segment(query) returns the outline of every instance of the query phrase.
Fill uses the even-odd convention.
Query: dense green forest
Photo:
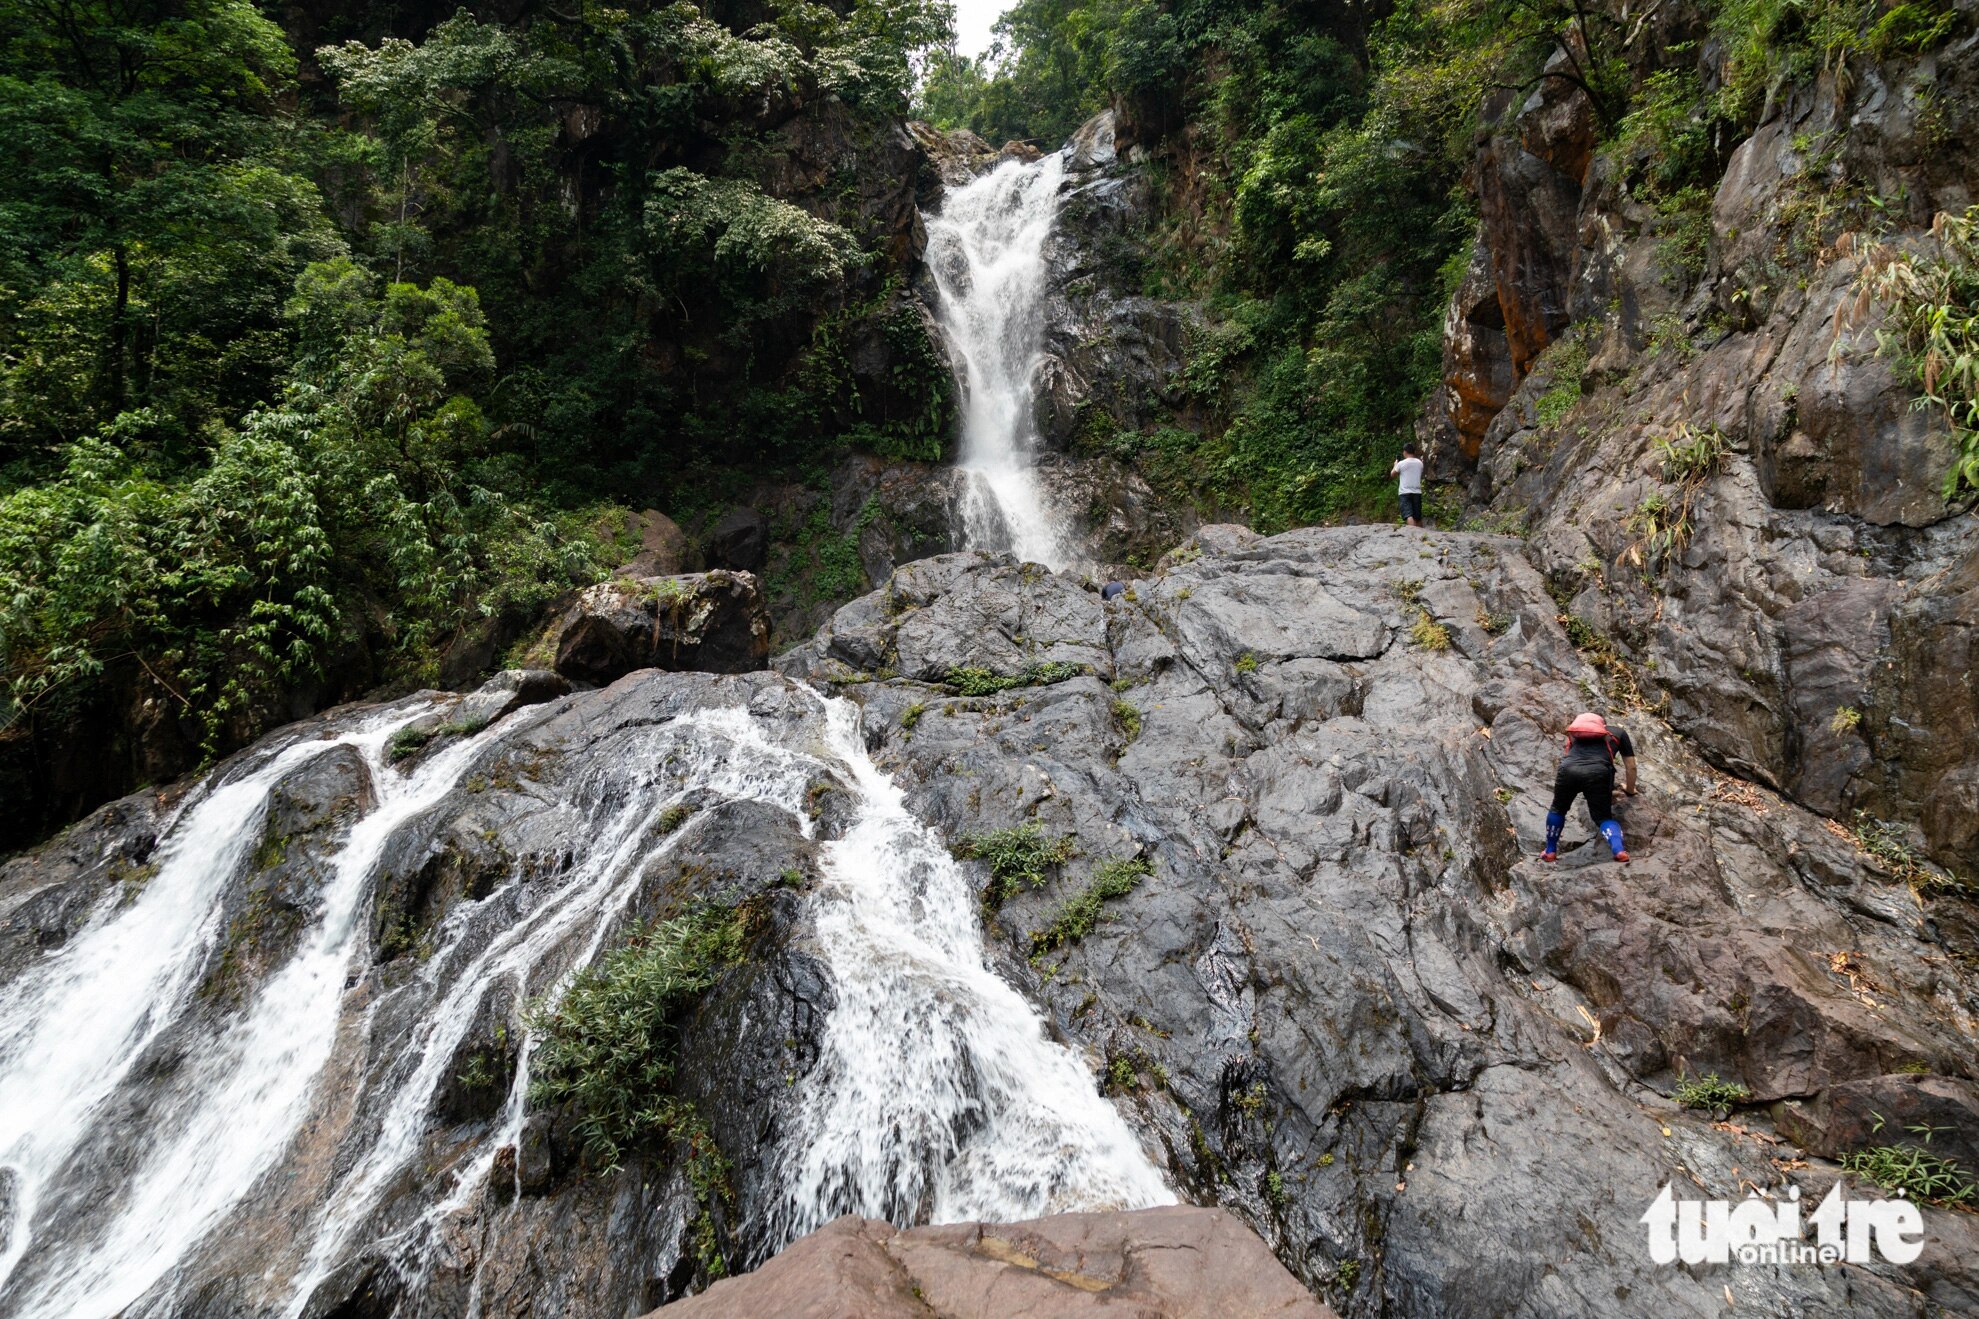
[[[1061,141],[1083,118],[1111,104],[1143,145],[1168,212],[1135,271],[1150,296],[1199,299],[1208,317],[1188,368],[1202,421],[1145,435],[1100,436],[1100,446],[1132,458],[1171,497],[1238,514],[1265,530],[1371,512],[1380,502],[1388,466],[1439,374],[1441,314],[1464,267],[1477,214],[1467,181],[1492,104],[1516,106],[1547,80],[1585,90],[1623,187],[1658,210],[1681,268],[1702,269],[1711,185],[1781,87],[1850,62],[1928,48],[1959,22],[1943,0],[1887,5],[1874,0],[1714,0],[1673,8],[1658,28],[1648,12],[1562,0],[1410,0],[1362,7],[1309,0],[1022,0],[998,23],[999,49],[977,60],[937,51],[919,93],[919,111],[941,126],[968,126],[991,140]]]
[[[760,468],[815,469],[837,447],[938,457],[946,425],[946,366],[899,304],[900,179],[866,179],[834,163],[893,133],[908,104],[910,53],[944,37],[947,11],[919,0],[717,14],[685,3],[429,15],[361,4],[263,8],[248,0],[6,0],[0,13],[0,405],[0,726],[13,735],[163,704],[165,723],[210,754],[311,702],[385,681],[435,681],[451,650],[619,562],[614,505],[680,507]],[[861,336],[893,345],[879,386],[855,378],[845,348]]]
[[[381,684],[461,680],[557,594],[619,563],[622,509],[653,504],[688,522],[766,474],[814,482],[845,452],[939,459],[949,438],[953,386],[908,291],[922,160],[898,128],[905,115],[1054,146],[1095,110],[1114,106],[1159,204],[1145,235],[1114,255],[1116,281],[1199,309],[1182,414],[1144,431],[1089,430],[1080,443],[1131,462],[1172,498],[1270,530],[1364,509],[1438,376],[1440,314],[1465,264],[1477,216],[1465,183],[1493,97],[1515,104],[1550,77],[1586,90],[1622,179],[1701,265],[1711,181],[1784,80],[1941,40],[1956,20],[1942,0],[1714,0],[1670,26],[1688,38],[1658,49],[1626,12],[1561,0],[1020,0],[989,58],[960,58],[939,0],[719,0],[562,8],[521,0],[451,11],[324,0],[266,9],[250,0],[0,0],[0,553],[0,741],[48,730],[166,728],[185,754],[136,760],[138,778],[238,744],[275,721]]]

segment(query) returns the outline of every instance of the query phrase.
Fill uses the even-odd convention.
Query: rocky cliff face
[[[1044,355],[1035,378],[1037,430],[1046,451],[1039,470],[1042,484],[1083,526],[1088,551],[1096,562],[1145,568],[1195,526],[1188,510],[1165,506],[1138,473],[1107,448],[1118,432],[1137,433],[1184,410],[1182,378],[1195,316],[1188,305],[1147,296],[1130,279],[1136,263],[1121,259],[1143,240],[1158,206],[1142,161],[1116,145],[1115,113],[1106,111],[1084,125],[1068,146],[1066,192],[1047,253],[1050,283],[1046,294]]]
[[[1577,817],[1557,866],[1535,859],[1560,728],[1606,678],[1571,642],[1530,547],[1513,537],[1358,528],[1256,536],[1212,527],[1110,604],[1075,579],[974,552],[911,563],[765,674],[634,673],[601,690],[517,677],[473,700],[426,696],[393,713],[355,707],[288,730],[194,786],[120,801],[0,873],[0,993],[20,994],[126,914],[179,893],[184,823],[226,784],[266,783],[267,811],[214,878],[214,911],[183,943],[185,970],[104,1106],[74,1113],[87,1132],[39,1200],[13,1298],[50,1279],[128,1195],[156,1193],[157,1159],[185,1138],[185,1109],[324,937],[332,907],[352,903],[348,970],[304,998],[326,1049],[293,1128],[133,1313],[258,1315],[303,1285],[314,1316],[442,1312],[591,1316],[658,1304],[763,1258],[790,1234],[783,1161],[838,992],[814,934],[819,848],[850,828],[856,791],[826,732],[825,689],[851,698],[866,746],[917,815],[950,840],[1030,824],[1065,859],[985,900],[994,963],[1043,1008],[1187,1202],[1225,1206],[1258,1232],[1296,1277],[1345,1314],[1628,1314],[1714,1308],[1728,1279],[1758,1309],[1902,1314],[1979,1306],[1979,1218],[1930,1208],[1918,1265],[1727,1273],[1653,1266],[1636,1220],[1666,1181],[1720,1197],[1826,1193],[1839,1155],[1878,1140],[1870,1115],[1897,1113],[1948,1132],[1960,1158],[1979,1119],[1973,911],[1928,871],[1899,875],[1817,814],[1764,786],[1730,777],[1659,715],[1630,713],[1647,792],[1625,808],[1633,864],[1614,866]],[[526,1101],[528,1003],[566,971],[700,900],[745,914],[743,951],[681,1019],[674,1093],[705,1125],[608,1171],[584,1150],[575,1110]],[[1679,1082],[1714,1072],[1750,1090],[1731,1123],[1673,1102]],[[217,1160],[188,1190],[216,1194],[241,1160]],[[379,848],[369,871],[339,860],[366,838]],[[422,739],[385,733],[431,706]]]
[[[1963,210],[1979,186],[1971,153],[1949,148],[1979,132],[1979,38],[1966,37],[1922,58],[1852,65],[1779,94],[1756,131],[1733,151],[1709,201],[1707,245],[1685,252],[1666,217],[1630,192],[1627,161],[1600,149],[1582,96],[1557,83],[1501,116],[1476,173],[1483,223],[1469,275],[1449,310],[1445,388],[1429,411],[1439,468],[1468,485],[1470,514],[1485,524],[1526,528],[1533,557],[1596,652],[1626,663],[1645,703],[1659,707],[1710,762],[1844,822],[1893,821],[1914,847],[1964,875],[1979,872],[1979,696],[1970,642],[1979,604],[1979,521],[1939,492],[1953,443],[1935,415],[1917,411],[1855,310],[1862,257],[1876,243],[1915,244],[1938,210]],[[1689,450],[1689,469],[1666,446]]]
[[[1767,789],[1728,777],[1655,715],[1632,716],[1649,790],[1626,808],[1634,863],[1615,867],[1600,846],[1576,847],[1554,868],[1535,860],[1560,729],[1604,679],[1562,631],[1545,579],[1516,539],[1361,529],[1296,532],[1270,539],[1213,527],[1129,599],[1106,606],[1065,580],[966,556],[911,566],[781,666],[843,680],[885,666],[902,677],[864,687],[867,731],[921,813],[954,834],[1029,820],[1075,838],[1084,858],[1146,857],[1152,873],[1077,943],[1050,934],[1086,867],[1074,863],[1043,892],[1020,894],[996,915],[1011,973],[1033,988],[1160,1144],[1186,1197],[1235,1207],[1305,1281],[1349,1313],[1644,1313],[1714,1305],[1720,1280],[1649,1266],[1635,1219],[1663,1181],[1681,1177],[1737,1199],[1743,1177],[1769,1193],[1824,1192],[1835,1174],[1777,1135],[1760,1111],[1729,1125],[1705,1121],[1670,1102],[1680,1080],[1716,1071],[1787,1115],[1830,1110],[1858,1085],[1892,1103],[1929,1103],[1947,1128],[1970,1127],[1976,1104],[1970,904],[1947,896],[1925,902],[1825,820]],[[1964,1262],[1979,1239],[1970,1215],[1932,1213],[1931,1275],[1740,1277],[1763,1310],[1841,1307],[1906,1314],[1915,1288],[1954,1310],[1979,1298]],[[916,684],[969,664],[1008,674],[1051,661],[1090,665],[1094,675],[989,700],[938,700]],[[1933,1074],[1946,1075],[1952,1106],[1921,1099]]]

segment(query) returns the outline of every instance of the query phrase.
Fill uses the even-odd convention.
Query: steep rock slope
[[[589,692],[517,676],[469,700],[433,695],[293,726],[192,784],[115,803],[0,873],[0,995],[32,992],[126,921],[185,916],[176,939],[108,959],[86,1005],[150,1018],[99,1101],[81,1091],[51,1135],[69,1142],[32,1197],[32,1236],[5,1303],[76,1275],[134,1314],[264,1315],[300,1287],[310,1315],[614,1315],[662,1303],[758,1262],[796,1233],[786,1163],[840,993],[819,939],[817,880],[860,811],[846,728],[905,790],[906,807],[969,855],[1001,854],[983,832],[1028,824],[1057,849],[985,898],[994,962],[1080,1054],[1184,1201],[1225,1206],[1258,1231],[1295,1276],[1346,1315],[1715,1313],[1727,1285],[1760,1311],[1900,1313],[1979,1306],[1979,1217],[1930,1208],[1923,1258],[1904,1268],[1685,1270],[1652,1265],[1637,1218],[1666,1181],[1719,1196],[1826,1192],[1837,1155],[1876,1142],[1874,1112],[1959,1134],[1942,1151],[1965,1161],[1979,1109],[1974,952],[1964,900],[1915,892],[1804,808],[1720,772],[1656,717],[1631,716],[1649,792],[1627,807],[1634,864],[1613,866],[1577,817],[1558,866],[1534,858],[1560,727],[1602,679],[1563,632],[1543,579],[1516,538],[1361,528],[1256,536],[1212,527],[1113,603],[1074,578],[974,552],[912,563],[765,674],[633,674]],[[614,1169],[585,1140],[581,1108],[528,1102],[530,1001],[660,919],[711,903],[737,921],[735,953],[678,1012],[668,1132]],[[263,1087],[215,1089],[284,1002],[281,1081],[306,1082],[285,1127]],[[1710,1071],[1748,1086],[1750,1103],[1727,1125],[1677,1107],[1676,1084]],[[129,1206],[170,1209],[115,1252],[92,1244]],[[208,804],[246,813],[219,848]],[[151,1251],[185,1235],[168,1282]],[[6,1021],[59,1021],[45,999]],[[197,1156],[199,1175],[170,1180],[177,1155]]]
[[[1979,36],[1966,35],[1921,58],[1853,61],[1779,93],[1756,130],[1731,153],[1689,235],[1630,183],[1641,163],[1599,141],[1583,95],[1554,81],[1518,107],[1503,105],[1476,168],[1483,222],[1468,276],[1452,302],[1446,328],[1446,385],[1428,411],[1438,468],[1467,485],[1470,514],[1485,525],[1527,528],[1532,555],[1595,652],[1627,667],[1632,684],[1714,763],[1847,824],[1882,830],[1967,877],[1979,871],[1979,685],[1971,642],[1979,611],[1979,519],[1940,492],[1955,449],[1940,415],[1912,408],[1913,395],[1874,346],[1878,310],[1860,298],[1862,264],[1878,243],[1918,251],[1936,213],[1969,207],[1979,186],[1972,153],[1955,147],[1979,132]],[[1674,42],[1696,18],[1675,9],[1658,17]],[[1721,53],[1705,44],[1695,58],[1708,77]]]
[[[887,670],[900,677],[863,686],[867,733],[919,812],[956,837],[1031,821],[1079,851],[1036,893],[1020,886],[995,916],[1009,972],[1034,989],[1159,1141],[1188,1199],[1232,1206],[1271,1240],[1288,1266],[1347,1313],[1680,1313],[1714,1311],[1724,1278],[1651,1266],[1636,1219],[1667,1180],[1736,1200],[1745,1187],[1825,1193],[1835,1168],[1799,1162],[1759,1112],[1716,1127],[1670,1101],[1678,1081],[1716,1071],[1788,1114],[1855,1085],[1907,1097],[1946,1077],[1934,1122],[1967,1129],[1976,1115],[1973,944],[1946,941],[1960,900],[1920,900],[1817,817],[1761,788],[1726,778],[1657,718],[1633,718],[1649,791],[1626,811],[1635,863],[1616,867],[1601,847],[1571,847],[1556,867],[1535,859],[1560,728],[1594,697],[1600,675],[1567,641],[1543,580],[1516,539],[1364,529],[1298,531],[1263,541],[1237,528],[1209,528],[1162,575],[1107,606],[1069,580],[990,558],[957,556],[912,565],[781,664],[787,671],[840,682]],[[1918,1292],[1954,1310],[1979,1302],[1970,1265],[1979,1219],[1930,1210],[1928,1262],[1908,1271],[1739,1273],[1735,1285],[1762,1309],[1912,1314]],[[978,699],[944,699],[919,685],[974,667],[1020,680],[1047,664],[1086,665],[1092,675]],[[1067,922],[1067,907],[1105,861],[1131,856],[1150,868],[1132,891]]]

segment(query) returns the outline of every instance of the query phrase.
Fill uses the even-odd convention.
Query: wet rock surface
[[[774,1315],[811,1319],[906,1319],[934,1314],[958,1319],[994,1319],[1021,1314],[1077,1316],[1116,1314],[1184,1319],[1233,1315],[1325,1319],[1332,1314],[1289,1275],[1257,1237],[1232,1216],[1219,1210],[1174,1207],[1108,1214],[1066,1214],[1018,1224],[967,1223],[902,1230],[874,1219],[842,1218],[795,1243],[755,1273],[718,1283],[706,1293],[663,1310],[680,1319]]]
[[[175,1313],[260,1315],[301,1275],[319,1215],[397,1121],[406,1153],[330,1252],[307,1314],[617,1315],[654,1308],[763,1261],[780,1242],[779,1162],[837,991],[810,941],[817,852],[848,824],[830,771],[801,769],[820,744],[821,690],[855,700],[866,745],[917,815],[949,839],[1024,823],[1073,840],[1073,856],[987,914],[994,962],[1080,1053],[1184,1201],[1234,1214],[1312,1295],[1346,1315],[1715,1313],[1728,1283],[1759,1312],[1905,1315],[1979,1307],[1979,1216],[1929,1207],[1920,1265],[1732,1271],[1653,1266],[1637,1219],[1664,1183],[1699,1198],[1826,1193],[1841,1155],[1890,1138],[1871,1115],[1957,1129],[1973,1110],[1979,994],[1971,904],[1951,891],[1913,886],[1805,806],[1721,770],[1661,716],[1608,704],[1603,672],[1572,644],[1531,547],[1513,537],[1359,528],[1259,535],[1212,526],[1108,603],[1082,581],[979,552],[916,560],[763,673],[642,672],[559,696],[541,675],[517,674],[470,698],[425,694],[391,710],[355,707],[291,729],[214,772],[224,782],[295,740],[392,721],[451,727],[396,761],[381,740],[315,757],[273,787],[262,847],[245,848],[223,910],[244,913],[259,894],[315,921],[327,852],[420,775],[456,775],[385,844],[330,1056],[295,1144],[247,1203],[183,1265]],[[529,1002],[635,927],[706,900],[747,908],[747,946],[681,1020],[674,1095],[693,1102],[726,1169],[711,1182],[686,1141],[601,1167],[570,1112],[516,1100]],[[1047,1304],[1070,1272],[1162,1314],[1160,1260],[1142,1230],[952,1227],[906,1234],[851,1224],[826,1259],[797,1253],[683,1311],[838,1260],[833,1287],[957,1286],[956,1306]],[[0,988],[115,904],[179,797],[146,795],[116,803],[0,871]],[[1557,866],[1536,860],[1562,725],[1591,704],[1634,734],[1646,792],[1623,807],[1633,863],[1615,866],[1577,813]],[[200,954],[201,977],[232,961],[224,983],[146,1051],[114,1105],[148,1141],[189,1049],[230,1020],[296,955],[291,921],[229,932],[230,916]],[[1101,865],[1133,859],[1147,871],[1082,924],[1065,916]],[[1678,1086],[1711,1072],[1748,1089],[1728,1120],[1678,1106]],[[795,777],[773,790],[735,778],[744,736],[784,749]],[[141,1165],[136,1145],[79,1155],[78,1181]],[[995,695],[965,696],[946,685],[959,667],[1012,681]],[[460,709],[500,700],[492,724],[465,732]]]

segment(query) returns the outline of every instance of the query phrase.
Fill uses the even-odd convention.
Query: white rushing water
[[[258,989],[246,1012],[201,1032],[164,1089],[172,1102],[147,1104],[137,1164],[115,1174],[117,1193],[69,1224],[21,1295],[5,1286],[35,1239],[35,1211],[50,1180],[88,1138],[103,1105],[161,1034],[198,1010],[197,981],[221,932],[224,893],[261,832],[272,786],[285,774],[337,745],[353,746],[381,768],[387,739],[407,713],[334,738],[294,744],[186,809],[162,841],[157,872],[128,907],[113,906],[36,971],[14,982],[0,1004],[0,1165],[12,1173],[17,1203],[7,1255],[0,1259],[0,1301],[8,1314],[49,1317],[116,1313],[140,1297],[241,1202],[288,1147],[307,1111],[311,1084],[331,1054],[347,970],[364,930],[363,914],[378,857],[398,825],[434,805],[451,789],[475,750],[463,740],[410,775],[372,773],[379,801],[345,838],[295,955]]]
[[[1061,569],[1071,561],[1070,539],[1063,515],[1040,487],[1034,467],[1037,439],[1033,380],[1041,358],[1046,267],[1045,248],[1058,212],[1065,160],[1062,152],[1031,162],[1010,161],[945,195],[939,215],[923,216],[928,238],[926,261],[938,288],[938,317],[959,367],[957,374],[963,397],[960,467],[970,479],[962,512],[967,548],[1008,549],[1022,559]]]
[[[827,713],[831,749],[856,791],[860,809],[849,831],[824,849],[817,939],[833,973],[838,1000],[828,1020],[824,1059],[809,1092],[799,1133],[787,1146],[788,1232],[794,1236],[848,1212],[900,1222],[1009,1221],[1074,1210],[1137,1208],[1175,1201],[1115,1108],[1099,1094],[1092,1074],[1070,1050],[1048,1039],[1037,1011],[987,966],[974,892],[945,846],[906,810],[899,789],[867,758],[853,705],[835,700]]]
[[[372,977],[371,914],[390,865],[419,864],[430,848],[404,831],[427,828],[467,774],[541,713],[524,711],[478,737],[453,740],[405,773],[387,764],[389,734],[417,710],[376,717],[349,732],[281,747],[196,795],[162,833],[155,874],[132,901],[111,895],[80,932],[0,990],[0,1314],[19,1319],[175,1313],[193,1268],[255,1271],[245,1296],[259,1309],[299,1316],[325,1279],[360,1252],[382,1256],[411,1284],[427,1270],[448,1217],[479,1200],[499,1149],[518,1140],[529,1076],[526,1040],[505,1105],[465,1146],[440,1140],[435,1100],[492,994],[554,995],[619,932],[655,861],[694,832],[663,823],[672,806],[755,800],[787,813],[808,837],[816,827],[806,805],[819,778],[834,780],[855,802],[848,831],[821,849],[814,942],[836,985],[820,1064],[804,1082],[795,1129],[782,1146],[783,1199],[764,1208],[781,1242],[850,1209],[903,1222],[1019,1218],[1074,1208],[1139,1207],[1173,1198],[1082,1059],[1047,1037],[1040,1015],[989,969],[967,878],[866,754],[851,703],[798,694],[816,712],[781,724],[729,707],[621,731],[548,806],[569,861],[549,876],[518,866],[482,897],[455,901],[404,978]],[[227,1013],[202,1003],[198,986],[220,954],[228,892],[246,879],[276,785],[340,744],[362,754],[375,800],[334,845],[294,951]],[[129,1152],[92,1159],[98,1145]]]

